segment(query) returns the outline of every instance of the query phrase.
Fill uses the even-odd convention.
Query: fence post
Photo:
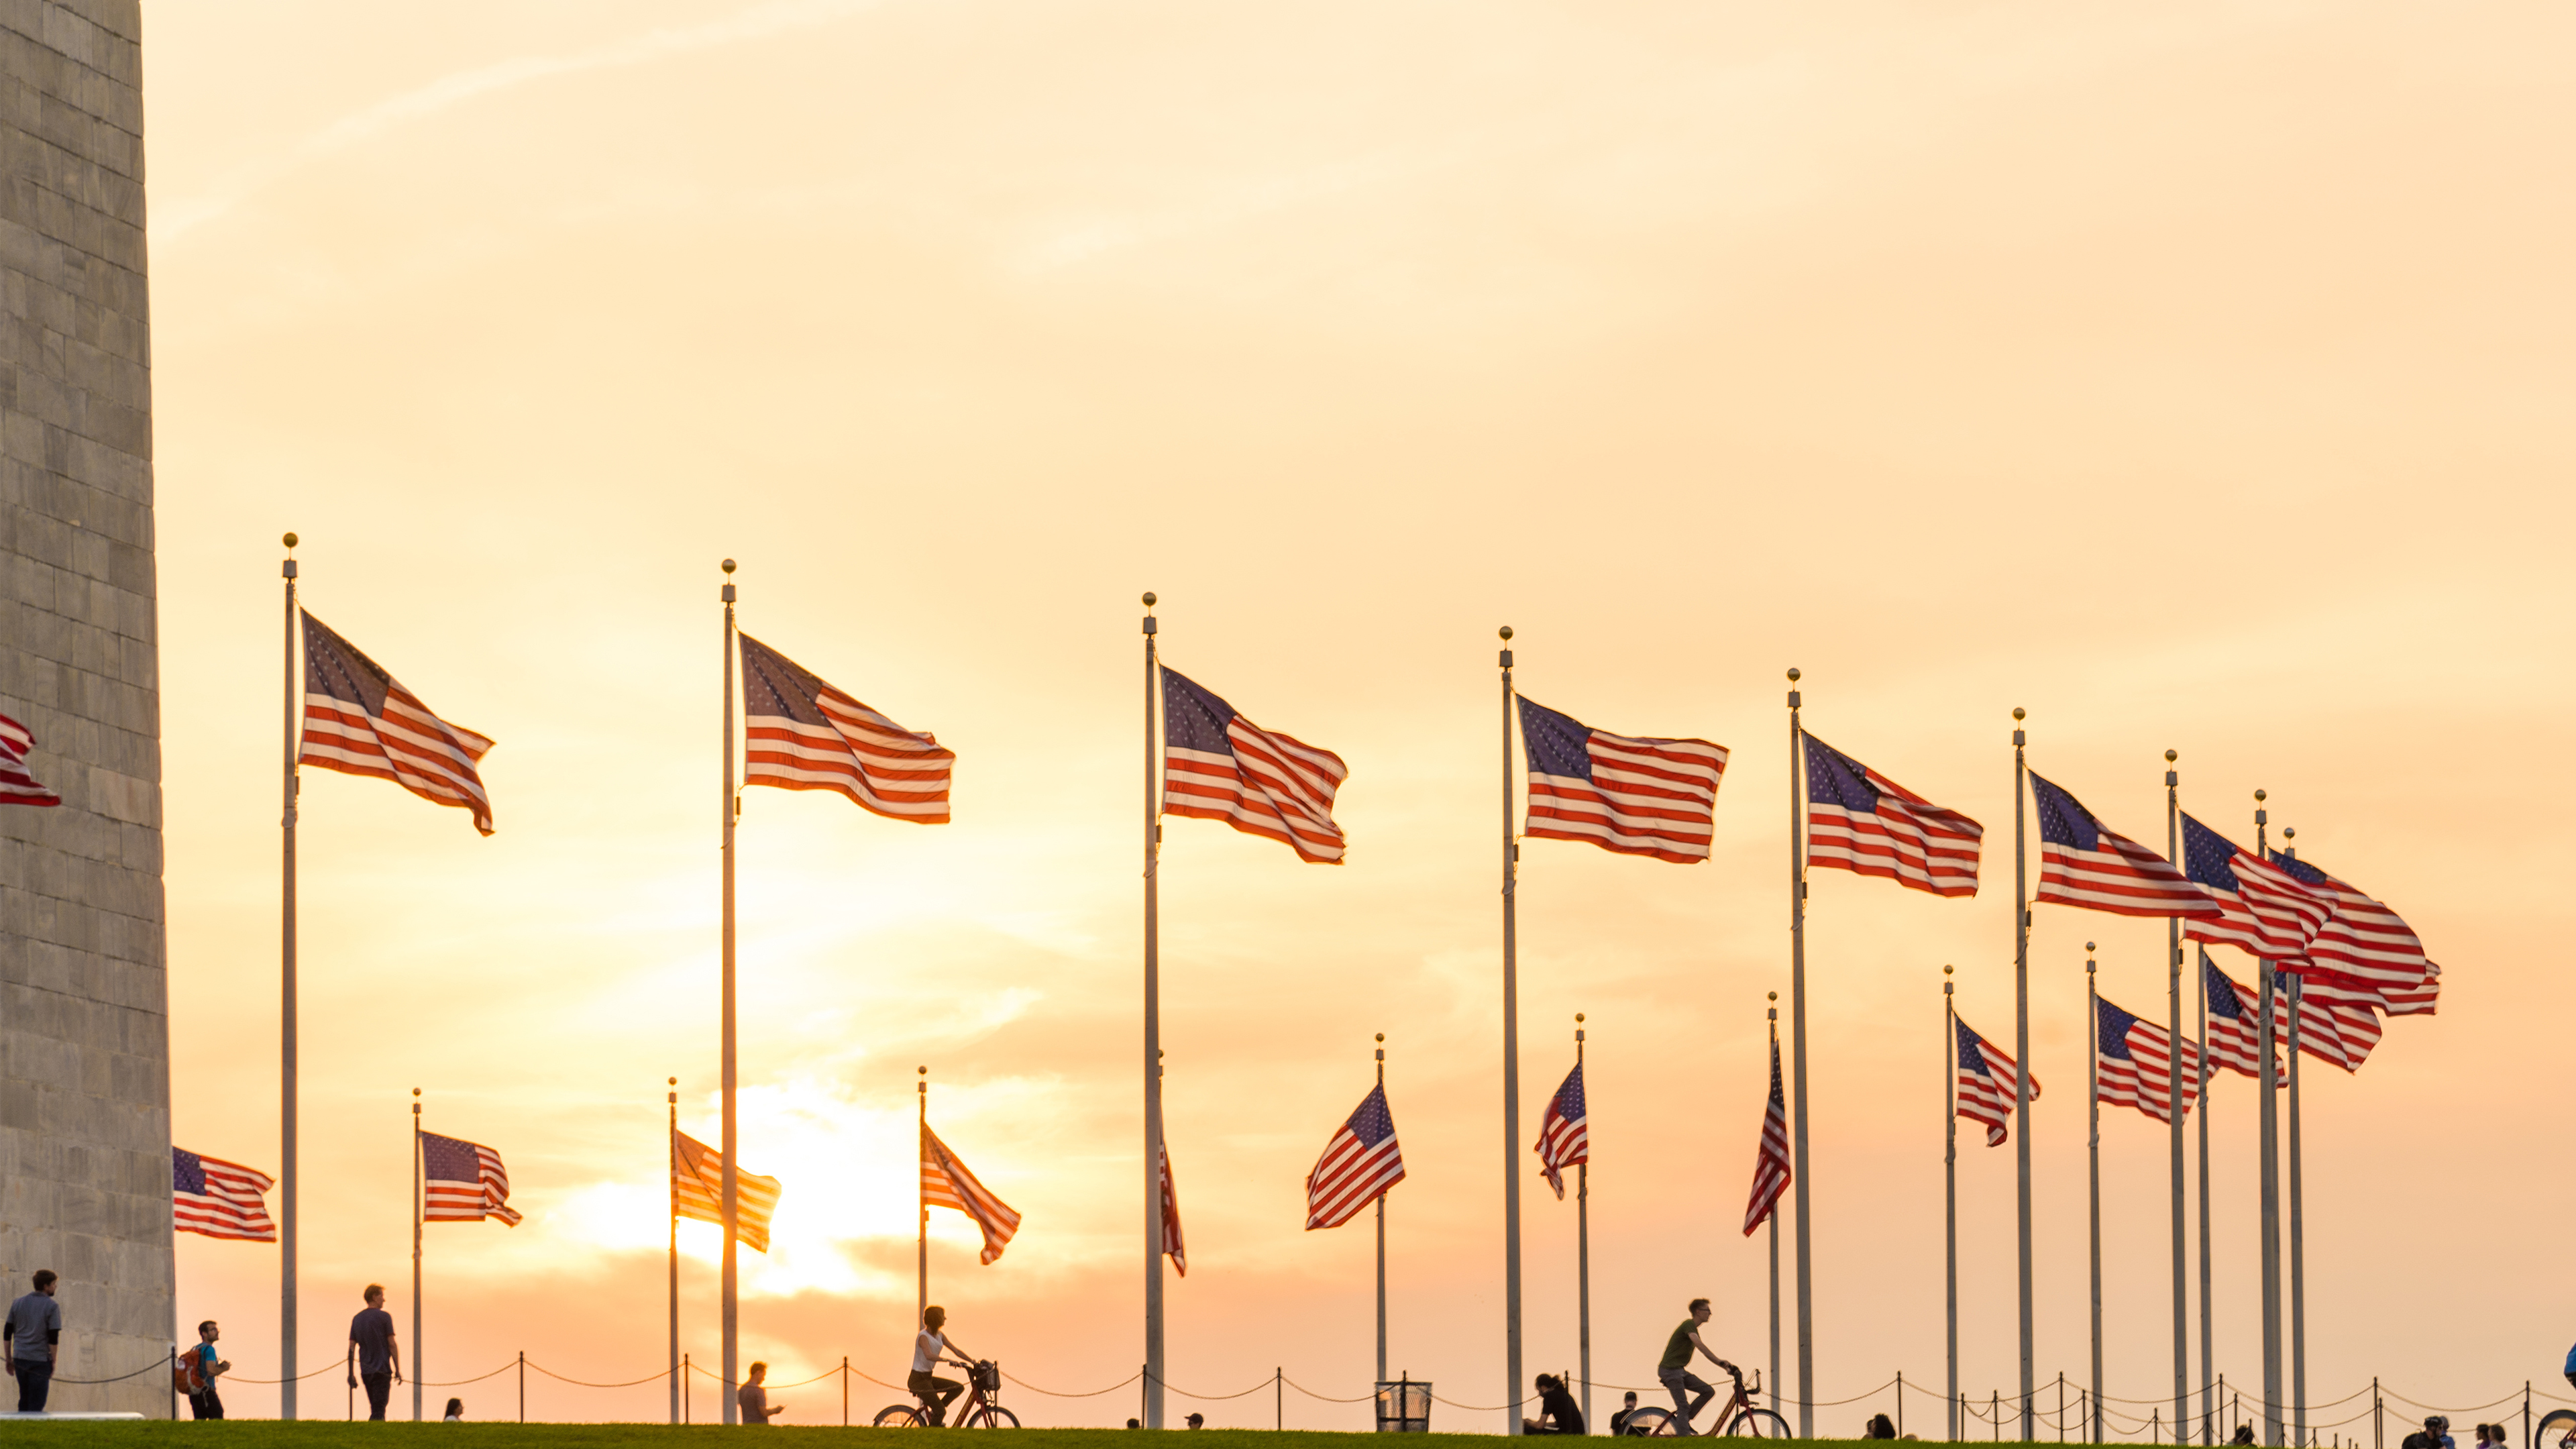
[[[691,1395],[693,1387],[690,1375],[691,1365],[690,1356],[684,1352],[681,1370],[682,1386],[683,1424],[688,1425],[691,1421]]]
[[[2000,1442],[2000,1396],[1998,1391],[1993,1391],[1990,1401],[1990,1417],[1992,1421],[1994,1430],[1993,1437],[1996,1442]]]
[[[1902,1373],[1900,1369],[1896,1375],[1896,1430],[1899,1440],[1903,1440],[1904,1384]]]
[[[1274,1431],[1284,1431],[1284,1366],[1275,1366],[1274,1371]]]
[[[526,1422],[525,1397],[525,1353],[522,1349],[517,1356],[518,1406],[518,1421],[523,1424]]]
[[[2526,1380],[2523,1402],[2524,1433],[2523,1440],[2526,1445],[2531,1444],[2531,1381]]]
[[[844,1355],[841,1366],[841,1378],[842,1414],[844,1428],[849,1426],[849,1382],[850,1372],[848,1356]]]
[[[177,1345],[173,1344],[170,1351],[171,1386],[170,1391],[170,1417],[173,1422],[177,1421],[179,1357]]]
[[[1140,1386],[1140,1408],[1139,1423],[1141,1424],[1146,1413],[1151,1391],[1150,1374],[1150,1364],[1141,1364],[1138,1381]]]
[[[2373,1405],[2372,1410],[2374,1433],[2374,1449],[2384,1449],[2383,1438],[2383,1407],[2379,1378],[2374,1376],[2372,1388]]]

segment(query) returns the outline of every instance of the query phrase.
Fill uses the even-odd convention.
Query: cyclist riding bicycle
[[[911,1370],[907,1383],[908,1389],[920,1399],[932,1426],[943,1426],[948,1405],[965,1389],[964,1383],[934,1376],[933,1370],[943,1362],[972,1371],[976,1364],[943,1331],[946,1318],[944,1307],[933,1305],[924,1310],[924,1327],[917,1337]]]
[[[1710,1300],[1699,1297],[1689,1302],[1689,1317],[1673,1330],[1658,1366],[1657,1377],[1672,1395],[1675,1406],[1676,1434],[1695,1434],[1690,1420],[1716,1396],[1715,1388],[1688,1371],[1696,1351],[1734,1379],[1740,1376],[1737,1368],[1708,1350],[1698,1331],[1714,1316]]]

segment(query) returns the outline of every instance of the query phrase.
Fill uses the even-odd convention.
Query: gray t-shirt
[[[386,1310],[371,1307],[354,1316],[350,1332],[351,1340],[358,1348],[358,1371],[363,1376],[390,1375],[390,1346],[395,1334],[394,1320]]]
[[[31,1292],[11,1303],[6,1318],[11,1356],[18,1361],[40,1363],[49,1359],[49,1345],[58,1340],[63,1325],[59,1303],[50,1295]]]

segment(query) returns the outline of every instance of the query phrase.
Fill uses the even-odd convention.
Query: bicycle
[[[1748,1389],[1741,1369],[1726,1365],[1735,1392],[1718,1414],[1718,1421],[1725,1423],[1724,1436],[1787,1439],[1792,1433],[1786,1420],[1777,1412],[1754,1405],[1753,1398],[1761,1393],[1760,1371],[1756,1369],[1752,1386]],[[1633,1412],[1624,1424],[1625,1436],[1679,1436],[1687,1433],[1672,1410],[1646,1405]]]
[[[970,1390],[958,1409],[955,1428],[1020,1428],[1016,1414],[997,1403],[1001,1379],[996,1361],[977,1361],[969,1371]],[[877,1427],[933,1427],[928,1411],[933,1400],[918,1395],[916,1404],[893,1404],[880,1411],[871,1422]]]
[[[2576,1410],[2562,1408],[2551,1411],[2540,1420],[2534,1431],[2533,1449],[2576,1449]]]

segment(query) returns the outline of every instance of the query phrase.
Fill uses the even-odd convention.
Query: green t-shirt
[[[1658,1366],[1658,1372],[1688,1368],[1691,1361],[1694,1348],[1692,1336],[1697,1326],[1695,1319],[1685,1319],[1672,1333]]]

